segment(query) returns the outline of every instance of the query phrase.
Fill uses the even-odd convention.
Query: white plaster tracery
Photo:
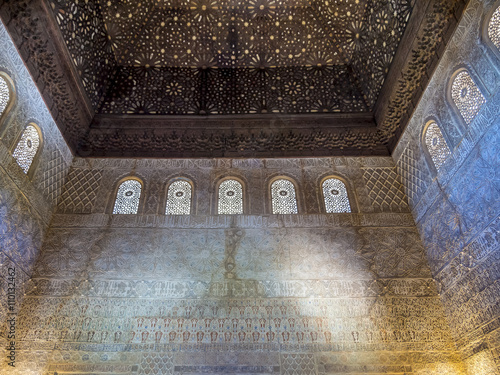
[[[191,212],[192,188],[191,184],[187,181],[183,180],[179,180],[173,182],[169,185],[167,194],[166,213],[168,215],[189,215]]]
[[[297,214],[298,210],[297,203],[295,187],[291,181],[284,179],[280,179],[273,182],[271,186],[272,210],[274,214]]]
[[[39,132],[35,125],[29,124],[24,131],[14,151],[13,156],[20,167],[23,169],[24,173],[28,173],[29,170],[38,151],[41,141]]]
[[[113,211],[113,214],[137,214],[142,190],[142,184],[138,180],[134,179],[129,179],[122,182],[119,187],[117,193]]]

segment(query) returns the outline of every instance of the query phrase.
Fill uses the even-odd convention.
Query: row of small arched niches
[[[225,215],[244,214],[244,201],[245,197],[243,183],[235,178],[227,177],[219,182],[217,189],[217,214]],[[269,187],[270,193],[271,209],[273,214],[299,214],[296,189],[294,181],[287,177],[273,179]],[[193,185],[189,179],[180,177],[168,184],[165,211],[165,215],[188,215],[192,213]],[[137,214],[142,197],[143,187],[142,181],[135,177],[129,177],[122,180],[118,185],[114,199],[113,214]],[[325,213],[351,213],[351,206],[347,189],[345,184],[341,179],[334,177],[327,177],[321,183],[321,189]]]
[[[470,125],[473,120],[487,101],[481,89],[467,68],[460,68],[451,77],[448,96],[451,98],[452,107],[457,111],[465,126]],[[422,133],[422,140],[426,157],[431,160],[433,166],[437,172],[451,154],[450,148],[447,143],[439,125],[436,120],[429,120],[425,126]],[[496,1],[495,5],[485,18],[485,22],[483,28],[482,38],[493,52],[500,57],[500,6],[498,6],[500,1]]]
[[[487,100],[467,69],[459,69],[452,77],[450,88],[450,94],[453,105],[467,126],[470,124]],[[29,123],[19,137],[12,155],[25,173],[29,173],[32,168],[34,161],[42,149],[42,131],[35,123]],[[437,122],[433,120],[427,123],[422,134],[422,140],[427,157],[431,160],[437,172],[451,153],[449,147]],[[500,50],[500,8],[497,1],[484,25],[484,34],[487,42],[497,54]],[[1,121],[12,108],[14,100],[14,89],[15,85],[11,78],[4,72],[0,72],[0,119]]]
[[[469,125],[486,102],[485,97],[476,83],[467,70],[461,69],[455,73],[451,86],[451,95],[454,105],[457,109],[466,124]],[[28,173],[38,153],[40,152],[42,143],[42,134],[40,129],[35,123],[29,123],[23,131],[19,139],[13,152],[13,156],[25,173]],[[424,129],[422,139],[427,153],[437,171],[442,166],[451,153],[448,145],[439,126],[436,121],[433,120],[428,122]],[[6,79],[0,74],[0,115],[4,115],[5,110],[9,108],[9,103],[12,99],[10,96],[12,91]],[[500,12],[498,8],[495,14]]]

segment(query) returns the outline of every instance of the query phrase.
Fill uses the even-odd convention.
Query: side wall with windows
[[[313,375],[332,373],[358,374],[368,367],[375,374],[408,372],[414,375],[464,374],[463,365],[453,346],[452,339],[411,213],[392,158],[359,158],[160,160],[74,159],[58,207],[42,249],[20,319],[19,334],[27,350],[38,348],[40,369],[64,372],[77,368],[81,373],[103,369],[116,374],[136,369],[138,374],[187,372],[242,373],[251,368],[254,373]],[[298,214],[273,215],[271,185],[282,178],[294,183]],[[119,185],[130,178],[140,180],[142,185],[137,214],[112,214]],[[193,197],[188,215],[166,215],[169,186],[176,181],[190,181]],[[327,191],[337,198],[345,185],[352,213],[327,214],[322,184],[333,177],[345,184],[330,184]],[[230,214],[219,215],[219,192],[229,197]],[[232,205],[232,198],[239,196],[239,185],[231,183],[219,190],[223,182],[232,180],[241,184],[242,205]],[[19,362],[19,371],[24,375],[32,363]]]
[[[73,158],[60,133],[52,119],[38,91],[4,27],[0,22],[0,75],[8,84],[10,101],[6,106],[1,104],[0,129],[0,304],[0,327],[4,327],[7,312],[14,312],[8,309],[7,296],[8,284],[15,280],[15,302],[12,306],[17,310],[21,305],[26,282],[30,277],[53,211],[61,192],[65,177]],[[26,174],[13,155],[25,129],[32,124],[36,124],[35,135],[31,133],[33,139],[24,137],[24,145],[34,148],[37,142],[37,136],[41,134],[39,148],[30,167],[26,164]],[[18,148],[18,156],[23,157],[27,155]],[[0,344],[3,350],[5,337],[0,337]],[[8,93],[2,89],[2,99]],[[6,277],[14,273],[15,277]]]
[[[499,303],[500,287],[498,281],[500,274],[500,53],[487,39],[486,27],[493,10],[499,6],[500,2],[472,0],[435,73],[393,155],[404,184],[410,205],[426,249],[428,259],[439,289],[455,339],[464,356],[470,374],[493,374],[500,370],[500,307]],[[472,108],[464,118],[452,101],[451,88],[454,76],[464,70],[468,72],[484,97],[485,102],[477,111]],[[439,127],[450,151],[436,156],[437,164],[431,159],[432,147],[426,148],[424,130],[429,121],[434,121]],[[464,85],[455,92],[465,100],[469,92]],[[438,169],[440,158],[443,154],[445,159]]]

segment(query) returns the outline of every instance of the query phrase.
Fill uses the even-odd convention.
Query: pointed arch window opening
[[[297,214],[298,212],[296,193],[294,184],[290,181],[285,179],[280,179],[273,182],[271,186],[271,190],[272,208],[273,214]]]
[[[122,182],[119,187],[117,193],[113,210],[113,214],[137,214],[142,190],[142,184],[137,180],[133,179],[129,179]]]
[[[13,153],[13,157],[14,157],[17,163],[23,170],[27,174],[30,168],[39,149],[40,145],[40,137],[38,129],[32,125],[28,125],[25,129]]]
[[[468,126],[469,125],[481,109],[482,105],[485,104],[486,100],[479,88],[467,71],[462,71],[457,74],[452,83],[451,92],[452,99],[462,117]]]
[[[243,188],[241,183],[232,179],[222,181],[219,186],[218,197],[218,214],[243,214]]]
[[[340,180],[336,178],[330,178],[325,180],[322,184],[323,195],[324,199],[325,207],[327,213],[352,213],[351,208],[345,184]]]
[[[493,13],[489,21],[488,26],[488,36],[491,41],[498,50],[500,50],[500,6],[496,8],[496,9]]]
[[[430,155],[436,170],[439,170],[451,153],[449,148],[439,127],[436,122],[432,122],[427,128],[424,137],[425,144]]]
[[[183,180],[179,180],[171,183],[169,186],[167,194],[166,213],[168,215],[189,215],[191,212],[192,192],[192,188],[191,184],[187,181]]]

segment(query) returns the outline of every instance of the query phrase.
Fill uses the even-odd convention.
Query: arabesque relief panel
[[[499,136],[500,81],[498,51],[485,34],[491,14],[500,4],[493,1],[474,0],[470,2],[463,19],[444,53],[435,73],[393,155],[401,175],[418,228],[421,235],[433,276],[437,282],[448,320],[458,346],[465,360],[469,374],[497,374],[500,370],[499,343],[499,287],[497,281],[500,275],[498,264],[500,251],[499,224],[500,205],[499,194],[500,190],[499,167],[500,163]],[[477,102],[477,109],[463,117],[448,93],[455,73],[466,69],[483,97]],[[422,134],[429,119],[438,122],[451,153],[439,169],[434,166],[423,142]]]
[[[102,372],[137,374],[308,374],[359,373],[364,367],[377,374],[429,374],[464,373],[464,367],[455,350],[439,298],[400,183],[391,158],[328,158],[276,160],[121,160],[115,159],[75,160],[63,191],[68,198],[53,218],[18,317],[19,372],[69,373]],[[268,212],[269,186],[280,175],[296,180],[299,215],[272,215]],[[192,179],[195,215],[165,216],[167,183],[183,175]],[[320,183],[325,176],[341,176],[346,182],[354,213],[324,214]],[[144,185],[137,215],[111,215],[117,184],[132,173]],[[217,182],[232,175],[243,182],[244,215],[217,215]],[[402,200],[387,205],[381,213],[380,205],[368,196],[376,187],[362,175],[378,176],[383,170],[389,171],[378,195],[399,195]],[[37,365],[33,365],[32,353],[40,353]],[[85,186],[86,176],[100,176]],[[304,183],[314,192],[304,192]]]
[[[12,319],[19,312],[22,301],[45,235],[47,231],[52,213],[57,203],[65,177],[73,158],[71,153],[43,101],[41,96],[3,24],[0,23],[0,42],[2,49],[0,56],[0,74],[9,82],[8,93],[10,100],[0,113],[0,349],[2,371],[8,353],[3,351],[7,346],[10,325],[6,319]],[[12,156],[23,131],[29,123],[35,123],[40,129],[42,136],[42,145],[27,175]]]

